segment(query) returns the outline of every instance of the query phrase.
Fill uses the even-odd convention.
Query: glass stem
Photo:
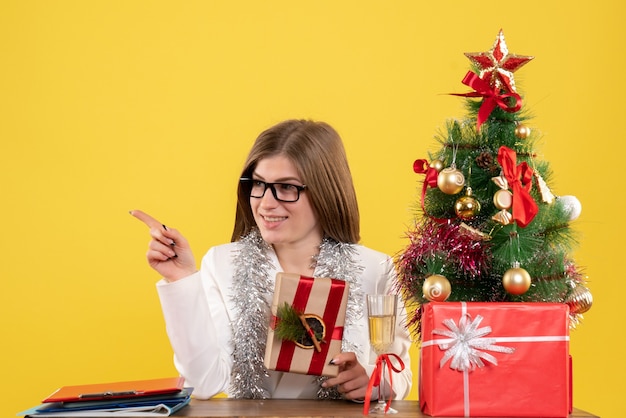
[[[385,403],[385,389],[384,385],[385,379],[384,380],[385,373],[385,369],[386,365],[384,361],[381,364],[381,378],[379,386],[379,397],[378,402],[382,407]]]

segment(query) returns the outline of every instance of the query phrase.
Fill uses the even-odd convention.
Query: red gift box
[[[286,273],[277,273],[274,296],[271,308],[272,318],[268,331],[267,341],[264,362],[266,367],[271,370],[332,377],[338,375],[338,366],[329,364],[330,360],[341,352],[343,328],[345,321],[349,283],[341,280],[326,278],[314,278]],[[319,350],[313,346],[305,346],[289,340],[281,340],[274,332],[278,307],[286,303],[307,317],[315,317],[324,325],[325,333],[319,344]]]
[[[431,302],[423,305],[420,357],[419,401],[421,410],[430,416],[567,417],[572,408],[571,383],[571,368],[569,352],[569,306],[558,303],[493,303],[467,302]]]

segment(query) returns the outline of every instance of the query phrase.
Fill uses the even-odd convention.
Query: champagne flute
[[[367,305],[369,324],[369,336],[370,342],[373,348],[378,355],[387,353],[394,341],[396,321],[397,295],[368,294],[367,297]],[[390,408],[386,411],[384,379],[385,373],[385,361],[380,364],[382,368],[381,375],[382,377],[380,382],[378,403],[370,409],[369,413],[374,414],[390,414],[397,413],[396,409]]]

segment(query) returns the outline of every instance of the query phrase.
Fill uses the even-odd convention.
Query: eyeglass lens
[[[277,200],[287,202],[294,202],[299,199],[300,191],[304,189],[304,187],[286,183],[268,183],[258,180],[251,180],[251,187],[250,196],[256,198],[262,198],[268,188],[271,189],[273,195]]]

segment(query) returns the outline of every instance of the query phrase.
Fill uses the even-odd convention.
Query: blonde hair
[[[307,188],[303,193],[308,193],[313,210],[318,217],[324,235],[339,242],[356,243],[360,240],[360,219],[356,195],[343,143],[338,133],[328,123],[306,120],[286,120],[262,132],[255,141],[245,163],[241,177],[250,177],[260,160],[277,155],[284,155],[292,161]],[[238,197],[234,229],[231,240],[236,241],[256,227],[250,204],[249,192],[240,183],[238,187]]]

